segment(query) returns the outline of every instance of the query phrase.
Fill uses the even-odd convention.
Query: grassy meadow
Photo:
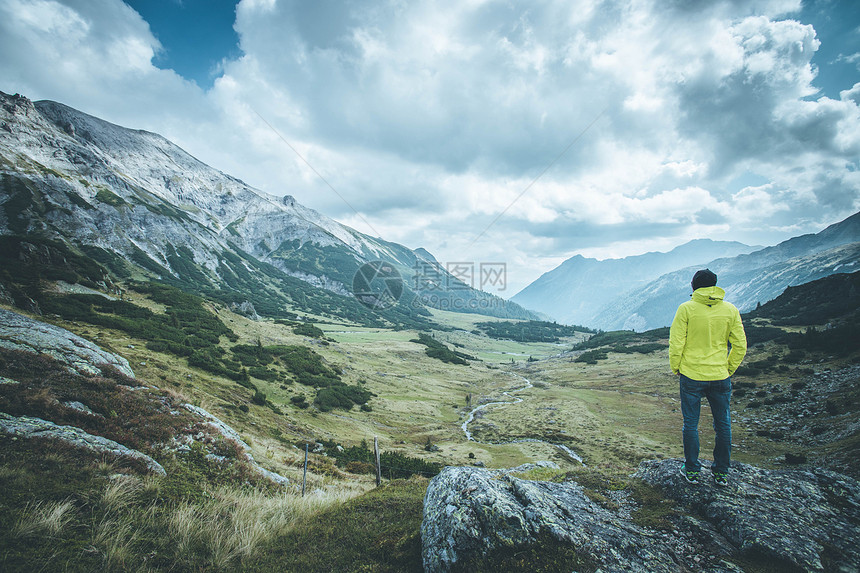
[[[145,476],[119,464],[65,448],[0,438],[0,486],[3,490],[0,569],[11,571],[50,570],[161,571],[419,571],[421,504],[429,475],[386,480],[377,489],[367,463],[339,463],[332,444],[348,448],[378,441],[382,450],[441,465],[478,465],[497,468],[550,459],[560,465],[547,479],[574,475],[579,482],[625,480],[641,460],[682,456],[678,379],[669,373],[665,339],[639,351],[625,352],[617,344],[592,363],[577,361],[584,351],[572,349],[590,336],[582,333],[550,343],[492,339],[475,328],[488,317],[433,311],[438,329],[423,332],[452,350],[477,358],[463,365],[432,358],[415,330],[363,326],[320,316],[307,316],[318,330],[286,321],[251,320],[214,301],[201,301],[194,312],[214,316],[224,325],[215,348],[202,348],[225,366],[213,370],[134,334],[140,330],[98,318],[98,324],[54,315],[36,317],[62,326],[128,359],[139,380],[172,398],[202,407],[237,429],[259,464],[290,479],[290,486],[279,491],[209,467],[201,451],[161,459],[168,477]],[[769,467],[783,467],[784,455],[797,446],[761,431],[760,419],[773,415],[780,402],[793,399],[802,380],[815,370],[851,364],[851,357],[837,361],[813,354],[791,363],[786,347],[769,342],[752,346],[745,364],[757,365],[734,379],[740,391],[733,401],[733,459]],[[328,376],[368,401],[325,409],[314,404],[323,388],[302,383],[282,352],[299,347],[310,350]],[[124,300],[152,312],[150,323],[168,325],[176,310],[150,293],[130,290]],[[706,403],[701,419],[702,459],[709,459],[714,440]],[[306,496],[301,496],[305,442],[310,444]],[[469,427],[474,439],[468,441],[461,426],[478,406]],[[582,458],[584,465],[556,446],[563,445]],[[315,442],[326,442],[327,451],[314,453]],[[173,319],[175,328],[190,326]],[[855,452],[854,443],[839,446]],[[257,352],[260,363],[247,358]]]
[[[434,320],[444,328],[430,333],[442,344],[477,358],[467,365],[449,364],[425,355],[425,346],[417,343],[418,331],[376,328],[311,317],[324,334],[323,339],[295,334],[291,326],[268,320],[254,321],[234,313],[219,303],[206,302],[204,306],[236,334],[235,344],[270,347],[293,345],[309,347],[340,375],[344,384],[363,388],[373,394],[366,408],[334,409],[325,413],[314,407],[297,408],[294,400],[302,396],[312,403],[315,389],[295,382],[281,365],[268,365],[274,380],[251,378],[253,386],[266,397],[265,405],[255,403],[253,392],[232,380],[191,366],[176,356],[148,349],[146,342],[118,330],[55,318],[51,321],[127,358],[139,378],[172,391],[220,417],[241,433],[262,465],[289,476],[296,473],[303,454],[293,446],[298,442],[328,440],[348,446],[378,438],[382,449],[394,450],[442,464],[482,463],[493,468],[546,459],[576,465],[556,448],[538,442],[504,443],[519,440],[540,440],[568,446],[584,458],[585,464],[633,469],[642,458],[681,456],[677,379],[669,373],[665,348],[644,354],[608,352],[608,358],[595,364],[576,362],[572,347],[590,336],[584,333],[555,343],[497,340],[479,333],[474,327],[488,317],[433,310]],[[757,462],[781,454],[764,441],[743,426],[744,401],[735,400],[735,441],[738,460]],[[524,377],[535,385],[515,393],[520,403],[492,405],[482,410],[470,425],[475,441],[466,440],[461,426],[471,408],[487,402],[514,402],[514,398],[503,393],[524,387]],[[807,372],[797,368],[756,378],[763,383],[789,386]],[[124,299],[159,315],[166,307],[142,293],[132,292]],[[703,453],[711,448],[707,404],[701,421]],[[747,362],[767,358],[769,350],[752,347]],[[221,338],[220,346],[226,351],[234,344]],[[427,451],[428,439],[436,451]]]

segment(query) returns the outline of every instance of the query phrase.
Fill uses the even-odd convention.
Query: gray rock
[[[14,299],[8,291],[3,284],[0,284],[0,303],[10,305],[14,305]]]
[[[234,429],[203,408],[186,403],[182,406],[190,412],[206,420],[208,424],[225,438],[236,442],[246,453],[250,453],[250,447]]]
[[[235,303],[231,303],[230,307],[232,311],[236,313],[246,317],[252,320],[257,321],[261,320],[261,318],[258,314],[253,304],[249,301],[245,301],[240,304]]]
[[[288,485],[289,479],[281,475],[266,469],[259,465],[254,458],[251,452],[251,448],[234,429],[204,409],[190,404],[185,403],[184,408],[198,416],[206,420],[207,424],[221,434],[224,438],[235,441],[243,450],[245,455],[250,463],[252,468],[264,477],[279,485]]]
[[[163,467],[151,457],[136,450],[127,447],[107,438],[90,434],[81,429],[71,426],[61,426],[49,421],[38,418],[25,416],[17,417],[0,412],[0,431],[19,437],[28,438],[43,438],[60,440],[71,445],[98,453],[105,454],[142,461],[151,472],[164,476],[166,473]]]
[[[667,498],[677,501],[682,510],[671,518],[674,529],[670,534],[639,526],[631,520],[630,496],[618,493],[618,509],[609,509],[590,500],[576,482],[556,483],[524,480],[511,476],[516,470],[489,470],[466,467],[447,467],[431,481],[425,497],[422,527],[422,558],[426,573],[450,571],[456,564],[484,558],[499,549],[514,549],[537,543],[546,534],[575,550],[576,554],[603,572],[622,571],[675,572],[681,570],[709,571],[743,571],[734,562],[739,555],[758,554],[775,564],[806,571],[860,572],[860,554],[855,543],[860,537],[860,484],[854,479],[829,471],[771,471],[740,464],[732,467],[730,487],[719,488],[707,480],[693,486],[680,476],[681,460],[644,461],[634,477],[663,490]]]
[[[804,571],[833,571],[860,572],[860,552],[856,543],[860,536],[860,483],[849,477],[826,470],[767,470],[744,464],[734,463],[730,472],[730,485],[726,488],[716,487],[707,479],[697,486],[691,488],[680,474],[681,460],[644,461],[634,476],[661,488],[669,498],[676,500],[710,523],[739,550],[757,552],[790,562]],[[830,565],[822,564],[822,557],[825,553]]]
[[[88,407],[84,404],[78,401],[61,402],[61,404],[64,406],[95,417],[103,418],[103,416],[94,412]]]
[[[447,467],[430,482],[425,496],[422,526],[422,557],[425,573],[450,571],[456,563],[485,557],[496,549],[524,546],[537,542],[540,535],[547,533],[556,539],[575,547],[578,554],[599,564],[602,572],[633,572],[676,571],[677,565],[656,533],[642,528],[591,501],[585,494],[583,488],[574,482],[558,483],[523,480],[510,475],[513,470],[502,471],[460,467]]]
[[[74,372],[84,375],[93,375],[100,374],[99,365],[108,364],[127,376],[134,378],[134,374],[126,359],[104,350],[92,343],[62,328],[31,319],[11,311],[0,309],[0,347],[31,352],[37,354],[46,354],[65,364]]]

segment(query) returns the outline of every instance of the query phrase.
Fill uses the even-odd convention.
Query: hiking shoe
[[[683,467],[681,467],[680,472],[683,477],[687,480],[687,482],[695,484],[699,482],[699,478],[700,472],[698,471],[688,471]]]
[[[728,485],[728,474],[723,472],[714,472],[713,476],[715,485],[719,486],[724,487]]]

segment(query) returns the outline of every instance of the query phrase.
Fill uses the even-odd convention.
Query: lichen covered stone
[[[829,471],[767,470],[743,464],[733,464],[728,487],[717,487],[708,479],[689,485],[680,473],[683,460],[643,461],[630,482],[663,494],[676,509],[668,513],[669,527],[654,529],[632,519],[630,508],[597,503],[586,495],[586,490],[574,481],[559,483],[532,481],[516,478],[513,470],[489,470],[470,467],[447,467],[430,482],[425,498],[422,528],[422,562],[427,573],[447,572],[492,556],[495,552],[536,546],[547,536],[568,547],[592,569],[607,572],[743,571],[743,565],[753,559],[791,571],[838,571],[848,573],[860,571],[860,485],[855,479]]]
[[[163,467],[151,457],[139,451],[127,447],[112,440],[103,437],[90,434],[79,428],[71,426],[62,426],[36,417],[22,416],[18,417],[0,412],[0,432],[23,438],[38,438],[53,439],[100,454],[107,454],[122,458],[128,458],[143,462],[149,471],[164,476],[166,472]]]
[[[66,365],[73,372],[84,375],[97,375],[101,373],[99,366],[104,365],[112,366],[124,375],[134,378],[134,373],[126,359],[104,350],[92,343],[62,328],[31,319],[20,314],[0,308],[0,347],[40,354],[46,354]]]

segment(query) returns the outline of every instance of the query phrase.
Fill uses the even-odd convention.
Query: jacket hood
[[[717,286],[711,286],[709,287],[703,287],[694,291],[692,295],[692,300],[696,302],[710,306],[723,301],[725,294],[725,290]]]

